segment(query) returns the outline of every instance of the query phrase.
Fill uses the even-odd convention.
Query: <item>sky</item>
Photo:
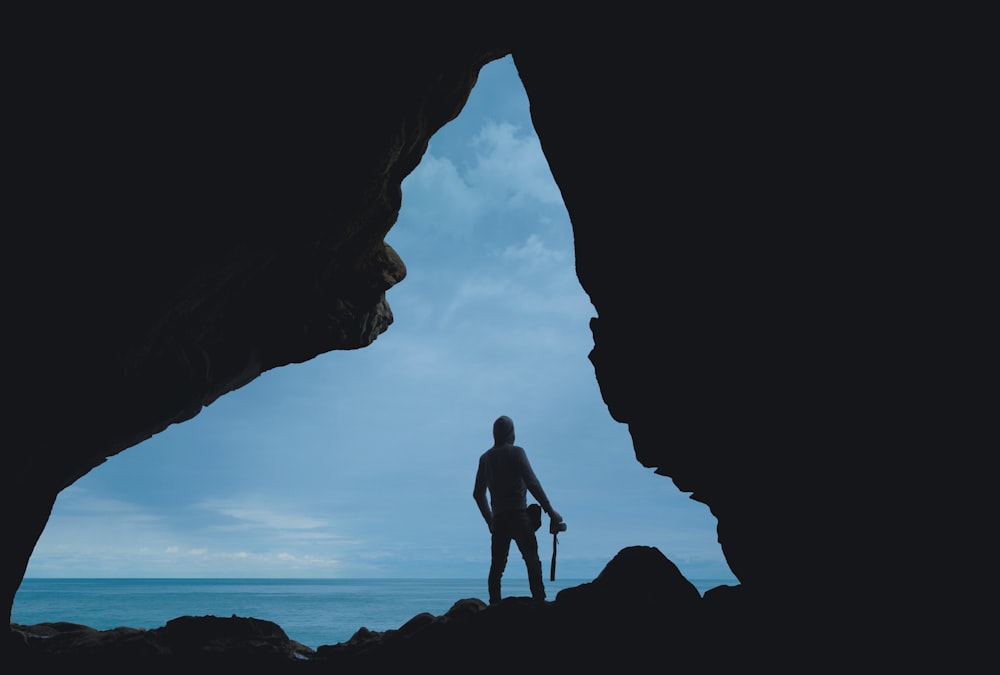
[[[717,542],[716,521],[708,509],[636,461],[627,427],[610,417],[587,356],[593,345],[588,320],[597,314],[575,276],[571,223],[531,125],[527,98],[510,56],[485,66],[464,110],[432,138],[421,164],[404,182],[401,215],[386,239],[407,264],[408,276],[386,293],[395,322],[368,348],[327,353],[305,363],[274,369],[210,405],[195,417],[115,456],[61,492],[27,568],[26,577],[269,578],[486,578],[489,565],[489,531],[471,496],[479,456],[492,445],[492,422],[501,414],[513,418],[517,444],[523,446],[546,493],[568,527],[558,538],[557,577],[592,580],[623,547],[656,546],[689,579],[734,580]],[[538,536],[543,567],[548,571],[553,546],[546,516]],[[506,577],[527,577],[516,546],[512,545]]]

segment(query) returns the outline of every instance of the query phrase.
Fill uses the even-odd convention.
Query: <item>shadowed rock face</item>
[[[0,493],[8,518],[0,591],[8,610],[58,492],[96,466],[268,370],[331,350],[364,348],[393,323],[384,292],[405,277],[405,263],[383,242],[399,211],[401,180],[417,165],[433,133],[459,113],[482,65],[511,53],[528,92],[535,127],[573,222],[579,280],[595,305],[593,367],[611,416],[629,426],[637,458],[712,508],[727,561],[740,580],[743,608],[769,608],[781,629],[796,631],[809,609],[801,586],[819,581],[808,599],[837,597],[852,567],[835,554],[857,532],[853,515],[880,507],[873,485],[905,436],[906,420],[928,405],[925,383],[908,366],[925,345],[912,330],[917,294],[925,317],[940,310],[911,263],[934,244],[911,237],[902,253],[899,224],[917,216],[912,192],[926,183],[925,164],[909,148],[919,120],[912,82],[899,76],[898,59],[858,35],[847,52],[835,29],[788,35],[766,21],[676,18],[654,25],[632,19],[550,24],[538,18],[446,29],[432,16],[343,24],[328,17],[132,18],[133,30],[114,30],[100,16],[90,15],[24,23],[8,100],[12,112],[6,236],[7,370],[15,404]]]

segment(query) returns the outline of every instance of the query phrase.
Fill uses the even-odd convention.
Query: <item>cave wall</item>
[[[912,297],[922,278],[900,252],[900,226],[915,210],[910,192],[926,167],[909,151],[916,127],[911,82],[898,76],[903,58],[857,36],[845,47],[843,32],[805,22],[797,33],[780,30],[764,16],[671,17],[654,23],[623,15],[550,19],[536,15],[444,28],[440,17],[421,15],[344,23],[328,16],[130,16],[124,32],[90,10],[85,16],[48,16],[22,26],[10,90],[14,117],[8,157],[14,167],[7,234],[8,364],[15,399],[2,494],[9,520],[0,599],[9,608],[57,493],[89,470],[269,369],[336,349],[361,349],[393,323],[384,291],[405,277],[405,264],[382,240],[399,213],[401,181],[418,163],[432,134],[459,112],[482,64],[511,53],[527,90],[536,131],[572,218],[579,280],[595,306],[591,360],[610,415],[629,426],[637,459],[711,507],[727,561],[748,591],[775,607],[802,608],[801,585],[821,580],[831,597],[843,586],[829,580],[845,570],[844,523],[873,503],[880,470],[902,441],[898,429],[922,394],[907,366],[921,347],[908,331]]]
[[[715,20],[674,29],[628,26],[629,47],[621,50],[591,49],[585,32],[541,31],[513,55],[529,95],[535,127],[570,214],[574,229],[578,277],[595,305],[593,365],[611,416],[629,426],[638,462],[663,474],[712,508],[726,560],[745,588],[767,595],[770,602],[796,601],[782,590],[815,582],[811,576],[831,563],[824,501],[839,472],[830,466],[832,458],[853,454],[869,420],[864,411],[882,392],[858,389],[894,360],[878,342],[887,332],[881,304],[885,225],[861,210],[866,195],[850,191],[868,178],[856,158],[866,153],[881,121],[849,111],[867,80],[866,64],[826,54],[765,30],[747,36],[742,25]]]
[[[535,23],[512,53],[530,99],[533,122],[573,224],[578,278],[597,310],[591,359],[609,414],[628,425],[637,459],[709,506],[718,521],[719,543],[748,600],[741,631],[782,636],[809,655],[881,654],[890,663],[949,648],[956,598],[937,575],[962,563],[947,551],[961,539],[947,522],[973,516],[951,489],[964,484],[945,456],[983,448],[983,387],[976,383],[988,341],[981,311],[995,304],[983,271],[991,267],[980,172],[969,158],[981,149],[984,123],[979,53],[982,43],[939,16],[811,12],[774,13],[757,8],[708,14],[669,9],[656,21],[624,16],[594,18],[585,30],[569,30],[559,21]]]
[[[13,106],[7,158],[13,168],[6,236],[9,313],[8,370],[18,403],[11,417],[17,445],[6,452],[2,506],[12,517],[3,558],[1,600],[8,609],[58,492],[107,458],[199,413],[201,408],[273,367],[302,362],[330,350],[364,348],[392,324],[385,291],[406,276],[405,264],[383,240],[399,213],[402,179],[417,165],[432,134],[459,113],[482,65],[509,52],[498,32],[434,38],[430,18],[392,23],[374,20],[348,26],[326,10],[274,17],[263,11],[164,15],[138,10],[130,17],[89,12],[32,18],[12,45],[20,61],[9,91]]]

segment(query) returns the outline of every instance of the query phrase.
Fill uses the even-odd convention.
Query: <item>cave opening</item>
[[[715,519],[707,509],[635,461],[627,428],[609,417],[587,358],[592,342],[587,320],[595,313],[575,276],[571,225],[532,128],[526,98],[510,56],[486,65],[463,113],[435,135],[420,165],[403,183],[402,212],[387,239],[408,266],[408,277],[386,293],[396,321],[373,345],[357,351],[326,353],[307,363],[276,368],[212,404],[198,415],[113,458],[62,492],[29,563],[25,578],[458,578],[484,581],[489,563],[488,536],[470,495],[477,457],[490,443],[493,418],[508,414],[550,498],[569,523],[559,547],[559,582],[590,581],[623,546],[656,545],[690,579],[724,583],[732,578],[716,540]],[[61,612],[41,620],[70,620],[101,628],[136,624],[129,616],[109,618],[113,625]],[[36,623],[22,598],[15,599],[13,621]],[[525,576],[514,555],[507,573],[512,582]],[[552,544],[542,535],[540,553],[546,561]],[[283,625],[282,618],[264,608],[260,614]]]

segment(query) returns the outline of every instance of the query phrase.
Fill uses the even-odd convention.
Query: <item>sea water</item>
[[[290,638],[312,648],[345,642],[361,627],[374,631],[396,629],[421,612],[444,615],[458,599],[488,597],[485,579],[74,579],[24,578],[15,598],[11,622],[24,625],[61,621],[82,624],[102,631],[122,626],[155,629],[180,616],[251,617],[276,622]],[[545,582],[548,600],[553,600],[561,589],[586,583],[592,579],[559,579]],[[504,579],[503,596],[530,596],[526,578]],[[701,594],[715,586],[738,583],[732,580],[691,580]]]

